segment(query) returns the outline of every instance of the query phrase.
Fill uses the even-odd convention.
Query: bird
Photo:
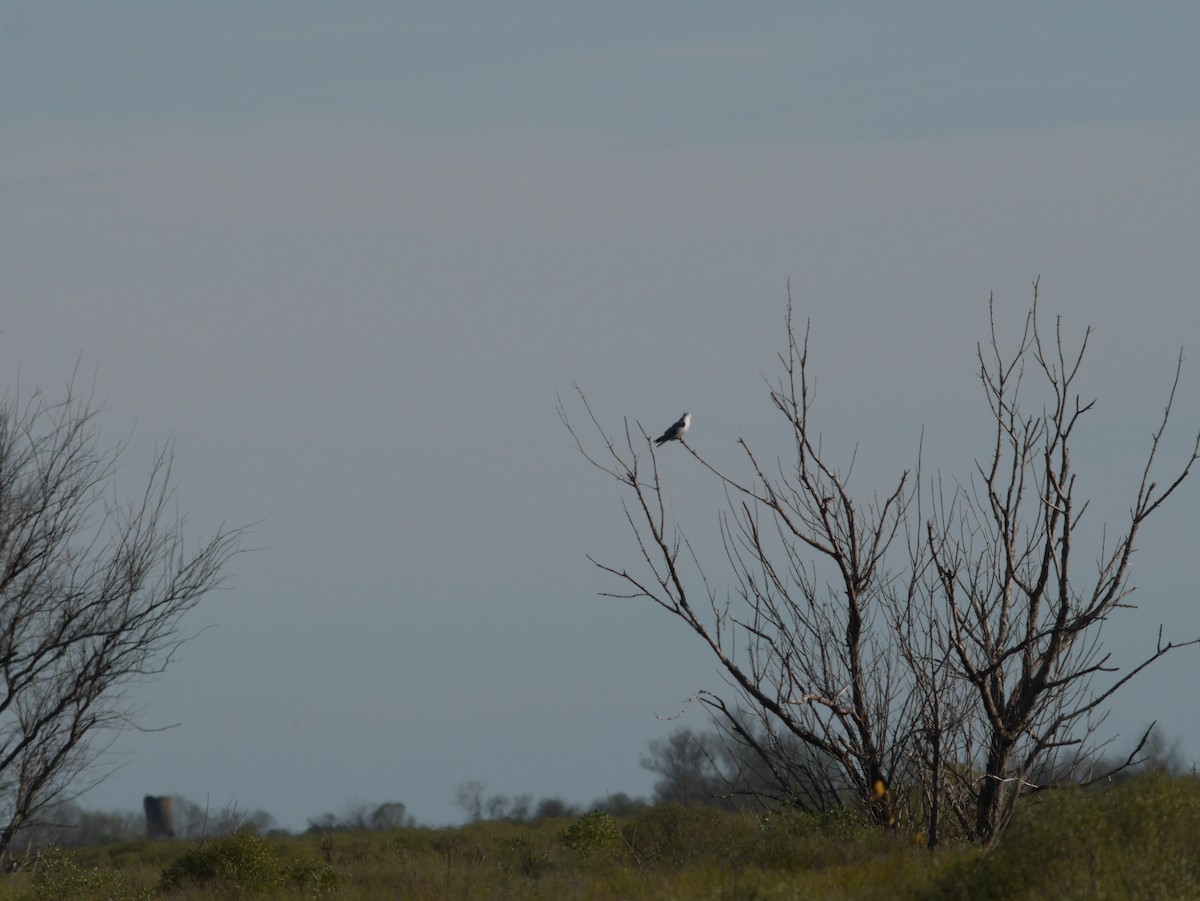
[[[660,446],[669,441],[674,440],[682,440],[690,426],[693,415],[689,412],[685,412],[680,419],[671,426],[659,437],[655,440],[655,444]]]

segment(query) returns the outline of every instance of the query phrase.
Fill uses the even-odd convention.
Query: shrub
[[[585,856],[612,855],[622,847],[623,841],[621,829],[615,818],[603,810],[594,810],[582,817],[561,834],[560,843],[566,850]]]
[[[149,898],[149,893],[133,890],[127,886],[117,872],[80,867],[75,855],[54,849],[44,855],[38,860],[31,879],[32,897],[38,901],[113,901],[130,901],[134,899]]]
[[[678,867],[694,862],[714,859],[733,864],[744,858],[753,841],[755,822],[752,818],[709,807],[680,805],[675,803],[657,804],[627,821],[624,831],[625,844],[639,866],[651,863],[667,863]]]
[[[1160,774],[1146,774],[1107,789],[1066,789],[1026,800],[997,850],[981,859],[952,867],[940,884],[939,898],[987,899],[1061,897],[1114,898],[1169,898],[1200,897],[1200,858],[1195,849],[1195,836],[1200,830],[1200,780],[1190,777],[1173,778]]]
[[[822,812],[812,812],[794,808],[782,808],[759,817],[759,839],[755,851],[755,860],[762,865],[787,869],[816,869],[844,864],[858,859],[889,843],[893,838],[869,820],[860,808],[852,805],[841,805]]]
[[[332,891],[338,884],[338,873],[330,866],[323,862],[312,859],[296,859],[283,864],[281,871],[282,881],[302,890],[316,894]]]
[[[553,866],[549,855],[545,849],[536,847],[524,839],[517,837],[509,840],[504,846],[507,861],[523,876],[530,879],[538,879]]]
[[[246,891],[263,891],[290,883],[308,890],[324,891],[336,884],[336,873],[327,865],[317,861],[301,860],[282,863],[274,849],[252,830],[243,830],[189,850],[163,871],[159,888],[166,892],[183,886],[216,884]]]

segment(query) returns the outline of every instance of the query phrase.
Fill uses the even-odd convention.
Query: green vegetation
[[[979,901],[1014,898],[1145,899],[1200,898],[1200,852],[1195,839],[1200,833],[1200,778],[1190,776],[1173,778],[1160,773],[1148,773],[1106,790],[1064,789],[1025,799],[1019,817],[994,853],[948,875],[940,898]]]
[[[337,872],[328,865],[315,860],[301,859],[282,861],[277,849],[252,831],[237,832],[202,846],[189,849],[163,870],[159,888],[165,892],[191,886],[212,886],[233,888],[240,891],[261,892],[292,886],[308,895],[326,893],[337,884]]]
[[[524,824],[487,821],[452,829],[405,828],[383,831],[343,831],[263,838],[248,830],[207,842],[136,842],[46,853],[24,872],[0,884],[0,901],[267,899],[596,899],[921,899],[925,901],[1063,898],[1111,899],[1200,898],[1200,854],[1193,837],[1200,833],[1200,778],[1149,773],[1110,788],[1043,792],[1024,801],[1002,844],[990,855],[973,845],[948,845],[931,853],[910,833],[881,830],[847,809],[827,816],[788,811],[759,816],[710,808],[661,804],[618,817],[603,811]]]

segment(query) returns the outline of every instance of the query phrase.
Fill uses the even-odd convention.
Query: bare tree
[[[376,805],[361,803],[351,805],[342,817],[330,812],[308,820],[308,832],[387,830],[413,827],[416,821],[407,811],[406,805],[401,802],[387,802]]]
[[[1033,773],[1077,772],[1082,761],[1100,760],[1092,738],[1113,695],[1139,672],[1171,650],[1200,641],[1165,641],[1160,627],[1155,649],[1122,673],[1101,640],[1103,629],[1120,609],[1132,609],[1129,567],[1141,527],[1179,487],[1200,455],[1200,433],[1183,463],[1160,484],[1153,473],[1180,380],[1181,352],[1160,424],[1153,434],[1128,517],[1115,540],[1105,531],[1092,573],[1078,567],[1080,528],[1087,506],[1072,457],[1078,426],[1096,402],[1082,400],[1076,385],[1091,329],[1075,350],[1068,349],[1059,319],[1049,342],[1039,326],[1036,283],[1021,342],[1010,356],[1001,351],[993,312],[990,344],[978,348],[979,371],[994,425],[989,454],[978,461],[971,480],[938,505],[926,528],[942,609],[934,621],[942,650],[972,698],[969,719],[961,727],[956,752],[977,777],[966,783],[975,806],[974,834],[984,842],[996,838],[1010,819],[1017,799]],[[1029,372],[1046,392],[1031,403],[1025,396]]]
[[[242,530],[223,528],[193,547],[185,542],[182,517],[175,511],[171,445],[156,450],[148,475],[132,499],[117,489],[117,463],[126,445],[103,446],[98,429],[97,412],[90,398],[77,396],[72,385],[58,402],[39,392],[0,401],[0,863],[9,853],[17,830],[80,785],[81,777],[104,778],[94,767],[115,731],[132,725],[124,693],[132,682],[160,674],[189,635],[181,630],[181,620],[203,595],[222,583],[227,562],[239,549]]]
[[[801,781],[809,774],[817,774],[816,781],[820,785],[838,781],[835,762],[826,757],[815,756],[811,748],[787,732],[777,730],[767,733],[765,725],[747,741],[723,729],[707,732],[697,732],[687,728],[676,729],[666,740],[652,740],[640,764],[661,777],[654,787],[654,798],[659,801],[710,805],[733,809],[794,804],[797,797],[815,794],[817,789],[808,792],[797,789]],[[784,768],[791,776],[783,792],[776,772]],[[744,711],[739,713],[739,722],[748,725],[760,716]]]
[[[641,757],[641,766],[661,777],[654,787],[655,800],[687,804],[702,804],[727,806],[732,786],[720,765],[722,745],[720,736],[712,733],[698,733],[686,728],[679,728],[665,739],[651,741],[647,753]]]
[[[973,479],[946,491],[939,476],[923,484],[919,453],[882,494],[858,495],[849,486],[855,458],[836,466],[812,420],[813,398],[808,371],[808,332],[796,336],[789,298],[782,379],[770,386],[770,399],[788,426],[787,456],[770,464],[740,438],[749,475],[737,478],[718,469],[684,440],[684,451],[724,489],[728,505],[719,520],[731,588],[716,587],[673,513],[651,435],[627,419],[619,439],[601,424],[582,391],[575,389],[596,437],[585,440],[560,400],[557,411],[583,457],[621,486],[625,522],[635,537],[639,560],[634,568],[588,559],[626,586],[612,597],[647,598],[684,622],[715,653],[734,699],[706,690],[697,693],[727,737],[754,751],[773,778],[772,798],[820,809],[856,796],[881,824],[920,814],[936,844],[942,815],[951,814],[961,834],[991,842],[1002,832],[1029,777],[1072,750],[1074,759],[1062,772],[1077,772],[1080,758],[1100,759],[1090,740],[1112,695],[1145,667],[1179,645],[1159,639],[1154,651],[1127,672],[1119,675],[1099,638],[1102,627],[1129,599],[1128,565],[1140,527],[1182,483],[1200,453],[1200,439],[1164,488],[1151,476],[1179,380],[1179,367],[1123,536],[1101,550],[1097,576],[1085,585],[1069,564],[1082,511],[1069,451],[1077,422],[1093,405],[1080,402],[1075,385],[1086,343],[1070,355],[1057,328],[1053,345],[1045,346],[1038,328],[1036,286],[1023,340],[1012,358],[1002,355],[993,322],[990,350],[979,349],[980,371],[995,429]],[[1025,413],[1017,398],[1028,365],[1050,389],[1049,403]],[[1093,690],[1094,676],[1113,675],[1108,684]]]
[[[861,798],[881,822],[895,821],[888,787],[893,771],[906,757],[914,708],[883,604],[907,596],[910,586],[890,568],[889,556],[913,495],[909,471],[902,471],[886,494],[859,501],[848,488],[854,458],[843,468],[832,463],[810,418],[813,400],[807,367],[807,333],[798,341],[788,303],[787,351],[779,356],[785,374],[769,393],[789,432],[790,460],[769,466],[740,438],[752,478],[740,481],[718,470],[683,440],[683,446],[724,488],[730,503],[720,525],[734,584],[732,595],[714,588],[683,530],[673,519],[654,449],[645,430],[626,421],[620,444],[599,423],[582,391],[577,392],[604,450],[590,451],[560,401],[558,413],[584,457],[628,491],[623,503],[626,519],[637,540],[643,567],[637,571],[592,560],[600,569],[617,576],[630,589],[613,597],[646,597],[686,623],[714,652],[738,700],[732,704],[711,691],[697,693],[729,736],[756,752],[775,780],[777,796],[817,810],[841,803],[849,793]],[[797,744],[780,738],[781,731],[809,752],[799,756],[789,753]]]
[[[415,826],[415,818],[407,812],[406,805],[401,802],[394,801],[380,804],[371,813],[369,823],[371,828],[377,830],[390,830],[402,828],[411,828]]]
[[[459,784],[456,795],[456,804],[463,809],[467,817],[467,821],[472,823],[479,822],[484,819],[486,803],[484,793],[486,787],[481,781],[472,780]]]

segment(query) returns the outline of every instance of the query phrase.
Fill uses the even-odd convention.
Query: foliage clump
[[[939,899],[990,899],[1068,897],[1143,899],[1200,897],[1200,855],[1196,849],[1195,836],[1200,833],[1200,778],[1147,773],[1110,788],[1057,790],[1027,800],[995,851],[977,860],[960,863],[946,874]]]
[[[579,819],[561,834],[560,843],[564,849],[585,856],[598,856],[618,852],[624,843],[619,823],[613,816],[602,810],[593,810]]]
[[[656,863],[679,867],[702,861],[729,860],[743,856],[752,836],[753,822],[745,816],[726,812],[715,808],[668,803],[657,805],[632,818],[624,829],[625,844],[640,868]]]
[[[247,891],[263,891],[289,885],[315,892],[331,889],[337,883],[337,873],[326,864],[313,860],[282,861],[274,848],[252,830],[244,830],[188,850],[163,871],[159,886],[161,891],[172,891],[184,886],[195,885],[199,886],[216,885]]]
[[[517,837],[509,840],[505,846],[505,855],[512,868],[523,877],[536,880],[552,868],[553,862],[546,849],[537,847],[523,838]]]
[[[897,836],[880,829],[859,806],[850,804],[836,806],[822,812],[786,807],[758,817],[759,840],[754,853],[754,860],[762,866],[789,870],[814,869],[842,865],[895,844]]]
[[[133,901],[151,897],[148,893],[130,888],[116,871],[81,866],[75,855],[55,848],[38,859],[31,878],[32,897],[37,901],[94,901],[99,898],[111,901]]]

